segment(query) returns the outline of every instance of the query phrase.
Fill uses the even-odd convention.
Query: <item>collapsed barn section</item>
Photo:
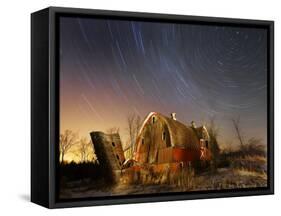
[[[138,182],[145,183],[152,183],[152,181],[159,183],[174,183],[180,176],[185,175],[187,179],[192,171],[192,163],[201,161],[205,162],[210,160],[212,156],[209,149],[210,145],[210,138],[207,130],[205,126],[196,127],[195,123],[191,122],[190,126],[185,125],[176,119],[176,114],[172,112],[171,118],[156,112],[150,112],[143,121],[135,141],[129,148],[132,153],[129,158],[125,158],[120,137],[118,133],[112,134],[106,134],[102,132],[91,132],[91,137],[99,163],[108,175],[112,176],[114,182],[121,180],[125,183],[134,183]]]

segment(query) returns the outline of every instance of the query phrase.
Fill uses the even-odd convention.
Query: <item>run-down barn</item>
[[[187,126],[176,120],[175,113],[172,113],[170,118],[155,112],[151,112],[145,119],[140,129],[136,142],[136,150],[134,154],[134,160],[140,163],[160,164],[163,163],[186,162],[197,160],[209,160],[211,156],[208,149],[209,147],[209,135],[207,129],[203,126],[197,128],[193,122],[190,127]]]
[[[150,175],[146,172],[153,173],[176,172],[176,173],[184,167],[190,167],[190,162],[197,161],[206,161],[210,160],[211,156],[209,149],[209,135],[206,126],[196,127],[193,121],[190,126],[187,126],[176,119],[175,113],[171,113],[171,117],[168,117],[156,112],[150,112],[144,120],[138,134],[134,148],[133,157],[126,160],[124,154],[119,134],[105,134],[101,132],[92,132],[91,135],[97,157],[100,164],[107,174],[112,175],[114,180],[118,179],[122,171],[123,173],[127,173],[131,182],[139,179],[141,175]],[[138,177],[135,178],[137,173]]]

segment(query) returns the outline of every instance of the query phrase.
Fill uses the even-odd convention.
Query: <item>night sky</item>
[[[230,118],[240,116],[242,129],[246,138],[254,137],[261,138],[266,142],[266,125],[267,83],[266,79],[267,69],[267,37],[265,29],[164,23],[160,23],[65,17],[60,19],[60,113],[61,131],[68,129],[80,132],[80,136],[89,137],[89,132],[96,130],[103,131],[113,127],[120,127],[121,140],[125,143],[128,135],[126,129],[126,120],[128,115],[134,113],[140,115],[142,119],[152,110],[169,116],[171,112],[177,112],[177,120],[189,125],[192,120],[198,125],[206,123],[214,116],[220,129],[220,140],[223,145],[234,145],[238,144]]]

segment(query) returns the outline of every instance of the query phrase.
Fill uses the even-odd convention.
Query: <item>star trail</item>
[[[189,125],[192,120],[199,125],[206,123],[214,116],[220,129],[220,139],[224,142],[234,139],[235,135],[230,119],[240,115],[242,127],[247,137],[252,136],[262,138],[266,143],[267,113],[267,33],[265,29],[238,27],[167,23],[68,17],[61,17],[60,22],[60,114],[61,130],[70,129],[77,131],[83,136],[88,137],[91,130],[105,131],[113,127],[119,127],[123,143],[127,138],[126,123],[127,116],[132,113],[140,115],[142,120],[151,110],[169,116],[171,112],[177,112],[177,120]]]

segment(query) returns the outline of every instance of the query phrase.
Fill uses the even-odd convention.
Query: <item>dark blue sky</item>
[[[88,136],[89,131],[98,130],[104,131],[112,127],[119,127],[122,139],[126,142],[127,133],[126,128],[126,118],[131,113],[135,113],[143,117],[153,110],[168,116],[172,112],[177,112],[177,119],[182,122],[188,124],[193,120],[199,125],[207,123],[211,117],[215,117],[220,130],[220,140],[226,145],[238,143],[230,119],[240,116],[245,138],[249,138],[253,136],[266,140],[267,69],[267,34],[266,29],[162,23],[139,22],[83,18],[75,18],[67,17],[61,18],[60,37],[60,50],[61,62],[60,66],[61,84],[61,122],[62,130],[67,128],[79,131],[82,136]]]

